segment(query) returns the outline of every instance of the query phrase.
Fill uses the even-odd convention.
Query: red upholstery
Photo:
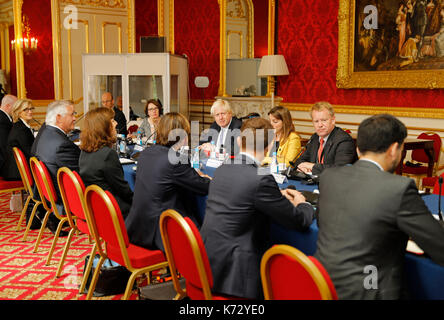
[[[189,284],[191,284],[196,288],[202,288],[202,286],[197,267],[190,242],[189,241],[187,235],[180,225],[172,218],[168,218],[166,225],[167,232],[172,252],[177,269],[187,280],[187,289]],[[213,285],[213,281],[211,269],[204,245],[199,232],[195,225],[189,218],[185,218],[185,220],[190,227],[196,239],[203,262],[210,289]],[[204,299],[203,293],[201,290],[200,295],[191,296],[189,291],[188,296],[192,299]]]
[[[127,248],[128,255],[131,262],[131,265],[135,268],[142,268],[146,266],[160,263],[166,260],[164,253],[160,250],[149,250],[136,245],[130,244]],[[114,261],[121,265],[125,265],[121,252],[120,247],[116,247],[107,245],[107,253],[109,258]]]
[[[2,179],[1,181],[0,179],[0,191],[24,187],[23,183],[21,180],[17,181],[6,181]]]
[[[132,133],[131,134],[137,131],[138,129],[138,125],[134,125],[136,124],[132,125],[128,128],[128,133]]]
[[[85,186],[80,176],[77,172],[73,171],[72,172],[75,177],[76,181],[73,181],[69,175],[62,171],[60,174],[61,175],[60,180],[63,185],[65,192],[66,199],[71,213],[80,219],[86,222],[86,218],[80,197],[83,196],[85,190]],[[80,196],[76,188],[76,183],[80,186],[82,194]]]
[[[323,276],[326,281],[332,295],[332,299],[334,300],[338,300],[338,297],[333,283],[329,275],[324,267],[315,257],[311,256],[307,257],[314,263]]]
[[[20,159],[23,164],[28,181],[31,187],[34,185],[34,181],[32,176],[31,171],[29,167],[28,162],[26,158],[21,150],[17,148]]]
[[[440,191],[439,193],[439,181],[438,177],[434,177],[435,179],[435,183],[433,188],[433,192],[432,193],[434,194],[439,195]],[[444,182],[441,186],[441,195],[444,195]],[[440,176],[444,178],[444,174],[443,172]]]
[[[434,140],[433,148],[434,150],[434,160],[435,164],[438,161],[441,149],[442,142],[441,138],[438,134],[434,133],[435,134],[429,133],[422,133],[416,138],[421,139],[425,139]],[[413,167],[409,166],[403,166],[403,173],[420,175],[427,174],[427,170],[428,166],[424,164],[424,166]],[[412,151],[412,160],[417,162],[428,163],[429,159],[427,155],[424,150],[420,149],[416,149]]]
[[[437,177],[424,177],[422,180],[422,187],[433,188],[435,184],[438,179]]]
[[[48,171],[46,166],[42,161],[38,161],[43,171],[43,174],[47,181],[50,190],[47,190],[42,176],[40,170],[37,169],[39,168],[34,168],[34,171],[37,177],[36,177],[40,187],[45,197],[50,202],[50,198],[49,194],[51,193],[53,197],[54,202],[57,202],[57,196],[51,176]],[[33,166],[36,164],[32,163],[30,164]]]

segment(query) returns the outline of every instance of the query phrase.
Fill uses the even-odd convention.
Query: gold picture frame
[[[348,89],[349,88],[396,88],[427,89],[444,88],[444,69],[395,70],[391,71],[355,71],[355,41],[356,5],[359,0],[339,0],[338,21],[338,67],[336,80],[338,88]]]

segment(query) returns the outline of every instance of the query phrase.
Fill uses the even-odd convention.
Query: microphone
[[[442,194],[441,192],[442,188],[443,178],[441,175],[438,179],[439,186],[439,190],[438,207],[438,212],[439,220],[443,221],[443,219],[441,211],[441,200]]]
[[[150,138],[154,135],[156,131],[153,131],[153,133],[151,133],[149,137],[146,139],[145,144],[146,145],[148,145]]]

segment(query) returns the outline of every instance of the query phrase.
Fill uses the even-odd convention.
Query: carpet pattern
[[[63,271],[60,277],[56,278],[56,274],[61,255],[67,238],[59,238],[58,242],[49,266],[44,265],[52,243],[53,235],[47,228],[44,233],[37,252],[33,253],[35,243],[39,230],[31,230],[28,234],[27,241],[23,243],[23,236],[25,229],[25,221],[23,221],[21,231],[15,231],[21,212],[11,212],[9,206],[10,194],[0,194],[0,300],[84,300],[87,295],[78,293],[78,288],[81,283],[85,257],[90,253],[93,245],[89,243],[88,236],[84,234],[74,235],[72,239],[70,249],[66,258]],[[120,300],[122,295],[94,298],[92,300]],[[134,290],[131,299],[137,299],[137,294]]]

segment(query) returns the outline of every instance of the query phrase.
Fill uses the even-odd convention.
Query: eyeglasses
[[[32,112],[36,109],[33,107],[29,108],[26,108],[21,111],[25,112]]]
[[[158,108],[149,108],[146,110],[151,111],[158,110]]]

